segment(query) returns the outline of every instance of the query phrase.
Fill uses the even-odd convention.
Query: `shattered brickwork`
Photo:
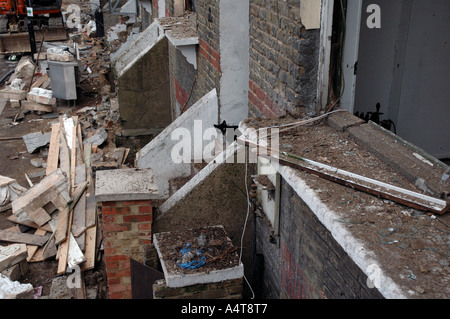
[[[103,227],[104,247],[106,269],[109,294],[109,299],[131,299],[131,285],[130,258],[142,263],[144,258],[146,245],[151,244],[153,213],[152,208],[152,204],[150,200],[138,200],[134,201],[101,202],[101,210]]]
[[[264,221],[259,220],[257,224],[257,253],[264,255],[264,278],[258,293],[264,298],[317,299],[321,298],[334,299],[378,299],[383,297],[375,288],[371,289],[367,287],[367,277],[334,239],[330,233],[317,218],[309,208],[286,182],[282,181],[280,221],[280,235],[272,243],[268,240],[270,233]]]
[[[197,72],[192,64],[189,63],[183,55],[180,50],[177,49],[169,42],[169,68],[170,88],[171,102],[172,116],[174,119],[176,114],[180,114],[181,109],[185,108],[186,109],[193,105],[197,100],[189,96],[194,84],[195,78]],[[175,110],[178,106],[179,110]]]
[[[300,1],[296,0],[277,1],[273,0],[250,0],[250,69],[249,92],[249,115],[255,117],[263,117],[272,118],[288,113],[296,116],[315,113],[320,30],[305,30],[300,21]]]

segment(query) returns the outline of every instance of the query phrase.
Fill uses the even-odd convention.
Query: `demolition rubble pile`
[[[1,125],[20,126],[27,113],[37,114],[45,120],[41,131],[34,131],[19,137],[1,137],[5,139],[22,139],[29,154],[39,154],[30,163],[39,169],[39,173],[25,174],[29,185],[28,189],[18,184],[16,180],[5,176],[0,176],[0,212],[12,210],[12,215],[6,218],[16,226],[0,231],[0,298],[32,298],[36,291],[30,284],[21,284],[17,281],[26,273],[29,263],[56,260],[58,264],[54,280],[63,278],[75,270],[76,282],[84,283],[82,278],[87,270],[92,270],[101,259],[102,242],[95,202],[94,183],[96,170],[125,167],[130,148],[115,148],[114,131],[119,125],[118,103],[107,79],[109,68],[109,51],[104,45],[104,39],[91,37],[84,31],[70,34],[68,43],[49,44],[45,41],[33,59],[29,56],[22,57],[4,88],[0,89],[0,97],[8,101],[7,106],[19,112],[12,122]],[[71,107],[66,105],[65,101],[55,97],[52,90],[52,80],[47,68],[50,61],[67,62],[76,62],[77,83],[78,105]],[[82,287],[74,292],[75,298],[86,298],[86,290]]]

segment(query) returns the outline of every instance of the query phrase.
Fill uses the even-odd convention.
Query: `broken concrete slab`
[[[20,280],[21,277],[25,275],[28,270],[28,263],[25,259],[19,263],[16,264],[1,272],[2,274],[6,276],[12,281],[16,281]]]
[[[108,134],[104,128],[102,128],[98,130],[95,135],[92,136],[84,141],[83,144],[91,143],[93,145],[97,145],[99,146],[103,144],[106,140],[108,136]]]
[[[23,56],[20,60],[16,67],[14,72],[18,79],[19,78],[28,78],[34,75],[35,69],[35,65],[32,61],[30,56]]]
[[[155,199],[158,195],[158,188],[154,180],[152,169],[143,169],[133,168],[131,169],[122,169],[98,171],[96,172],[95,195],[97,202],[117,201],[142,200]]]
[[[76,289],[70,288],[69,287],[70,278],[66,275],[62,275],[57,277],[53,279],[50,291],[49,298],[50,299],[76,299],[77,296]]]
[[[27,150],[30,154],[33,153],[41,147],[43,147],[50,143],[51,132],[43,134],[42,132],[34,132],[36,133],[32,133],[22,136],[22,137],[26,145]]]
[[[34,289],[32,285],[28,283],[29,284],[21,284],[20,282],[11,280],[6,276],[0,273],[0,299],[34,299]]]
[[[41,158],[32,158],[30,161],[31,165],[35,166],[34,167],[38,168],[42,167],[42,165],[44,162],[45,161]]]

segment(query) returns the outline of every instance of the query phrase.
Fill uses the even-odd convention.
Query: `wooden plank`
[[[28,253],[27,261],[30,262],[39,248],[39,246],[35,245],[27,245],[27,249]],[[46,231],[37,229],[34,234],[40,236],[44,236],[46,235]]]
[[[0,240],[3,241],[17,243],[21,243],[33,245],[42,246],[46,243],[49,238],[48,236],[40,236],[31,234],[23,233],[17,233],[12,231],[0,230]]]
[[[25,244],[12,244],[14,245],[4,246],[0,246],[0,272],[26,259],[28,252],[27,254],[27,249]]]
[[[70,229],[72,221],[71,222],[71,217],[73,209],[86,189],[88,184],[87,182],[83,185],[79,186],[74,195],[74,199],[70,205],[66,210],[61,211],[58,215],[58,219],[55,237],[55,241],[56,245],[58,245],[67,239]]]
[[[96,254],[96,242],[97,230],[95,225],[94,227],[88,228],[86,231],[86,236],[85,253],[84,253],[86,260],[82,265],[81,268],[82,271],[93,269],[95,268]]]
[[[53,111],[53,107],[48,105],[44,105],[36,102],[24,100],[21,103],[21,109],[26,110],[36,111],[47,112],[49,113]]]
[[[38,87],[39,87],[45,83],[48,79],[48,74],[44,74],[33,83],[30,89],[32,89]]]
[[[51,220],[51,216],[41,207],[34,211],[28,211],[28,215],[34,222],[40,226],[44,225],[45,224],[50,220]]]
[[[77,139],[78,143],[79,151],[78,155],[81,156],[81,161],[84,162],[84,158],[82,158],[84,154],[84,148],[82,139],[81,124],[79,123],[77,123]]]
[[[76,185],[75,182],[76,168],[77,148],[77,132],[76,128],[75,119],[74,120],[74,125],[72,129],[72,137],[70,155],[71,155],[70,162],[70,172],[71,190],[71,194],[74,190]]]
[[[58,252],[59,259],[58,261],[57,274],[60,275],[64,274],[66,271],[68,258],[70,237],[69,236],[69,240],[66,240],[60,244],[60,249]],[[68,228],[70,231],[71,225],[72,210],[69,211],[68,224]]]
[[[59,155],[60,161],[60,167],[63,172],[68,176],[70,176],[70,158],[68,145],[65,136],[64,132],[60,129],[60,151]]]
[[[86,225],[86,191],[80,197],[77,204],[75,206],[73,212],[73,227],[80,229],[84,228]],[[76,167],[76,173],[75,180],[76,186],[86,182],[86,172],[85,165],[81,164]],[[85,235],[83,232],[81,235],[75,238],[76,241],[81,250],[84,251],[85,243]]]
[[[8,221],[22,225],[50,232],[52,231],[50,226],[47,224],[40,226],[31,220],[29,220],[19,221],[17,217],[13,214],[8,217],[7,218]]]
[[[48,156],[47,161],[46,175],[50,174],[58,168],[59,157],[60,139],[59,133],[60,131],[60,123],[54,123],[56,124],[52,124],[52,131],[51,136]]]

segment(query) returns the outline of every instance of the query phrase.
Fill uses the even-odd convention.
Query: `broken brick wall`
[[[183,60],[186,60],[180,52],[171,52],[172,58],[176,58],[178,65],[177,72],[179,76],[177,79],[179,85],[178,98],[183,98],[191,94],[188,104],[189,107],[213,89],[217,89],[218,95],[220,94],[220,80],[221,76],[220,63],[220,46],[219,15],[219,6],[220,0],[204,0],[202,1],[196,1],[197,30],[198,34],[199,42],[197,46],[197,69],[194,73],[191,65]],[[166,0],[166,9],[168,12],[168,16],[174,16],[174,4],[175,0]],[[172,97],[175,98],[175,83],[171,83],[172,87]]]
[[[257,238],[256,253],[264,255],[264,273],[258,289],[259,297],[265,298],[312,299],[326,298],[331,299],[366,299],[383,298],[376,288],[370,289],[367,284],[367,277],[334,239],[331,234],[289,185],[282,178],[280,217],[280,236],[270,238],[270,231],[266,224],[261,218],[257,218],[256,234]]]
[[[195,77],[197,73],[193,65],[188,62],[179,49],[176,48],[173,44],[169,43],[169,67],[170,89],[172,116],[173,120],[180,115],[182,111],[187,109],[197,101],[197,100],[189,96],[194,86]]]
[[[314,114],[316,107],[317,75],[319,52],[320,30],[307,30],[302,26],[300,18],[300,1],[289,0],[285,1],[267,0],[250,0],[250,68],[249,91],[249,115],[255,117],[263,117],[272,118],[288,113],[297,116],[304,114]]]

